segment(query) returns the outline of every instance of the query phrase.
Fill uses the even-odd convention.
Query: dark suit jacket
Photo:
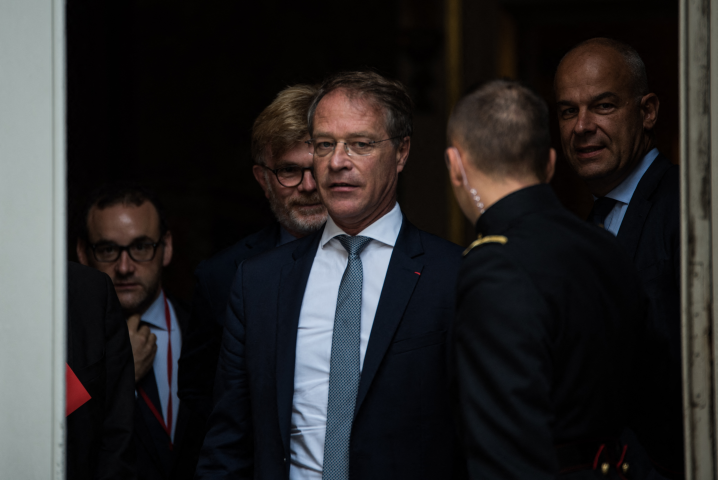
[[[617,236],[618,241],[633,260],[652,304],[655,326],[667,335],[670,340],[672,355],[677,364],[681,361],[680,303],[680,234],[679,169],[664,156],[659,154],[643,176],[638,185],[630,202]]]
[[[135,401],[134,433],[133,438],[137,454],[137,478],[143,480],[192,479],[204,436],[206,422],[181,401],[180,402],[173,446],[170,450],[169,438],[143,398],[138,394]],[[154,372],[152,368],[137,384],[142,387],[158,411],[162,411]],[[170,300],[175,310],[182,334],[184,348],[189,314],[176,303]],[[183,371],[179,366],[178,376]]]
[[[680,386],[679,380],[667,377],[669,358],[667,340],[651,328],[648,301],[633,265],[611,234],[572,215],[562,207],[548,185],[538,185],[520,190],[494,203],[479,219],[476,231],[484,236],[506,236],[507,243],[485,243],[467,253],[459,275],[455,335],[458,399],[464,443],[471,477],[486,479],[554,479],[560,470],[554,446],[617,440],[625,427],[631,425],[657,457],[681,467],[680,427],[665,421],[670,415],[681,415],[680,388],[669,390],[668,385]],[[594,457],[589,453],[585,476],[599,475],[590,468]]]
[[[231,247],[200,263],[195,272],[196,282],[191,315],[188,325],[188,331],[179,361],[178,384],[178,394],[180,399],[206,421],[212,411],[214,383],[222,337],[224,316],[226,311],[230,290],[238,265],[244,260],[262,253],[276,246],[279,240],[280,230],[279,223],[270,226],[243,239]]]
[[[458,246],[419,230],[404,219],[389,265],[363,364],[351,437],[350,476],[356,480],[456,478],[455,444],[451,419],[446,360],[446,333],[454,314],[453,297],[461,250]],[[197,472],[197,478],[288,479],[290,464],[290,432],[297,330],[303,295],[323,230],[243,262],[238,269],[229,302],[218,375],[222,383],[222,393],[212,414]],[[315,300],[336,302],[336,298]]]
[[[67,478],[75,480],[93,479],[135,479],[134,452],[132,448],[132,420],[134,404],[134,366],[128,331],[113,284],[108,276],[94,269],[68,262],[68,300],[67,363],[90,395],[91,399],[67,417]]]
[[[673,376],[680,376],[681,362],[680,291],[680,234],[679,169],[664,156],[659,154],[640,180],[623,219],[616,239],[633,261],[651,303],[653,325],[669,339],[672,360]],[[623,438],[629,445],[628,460],[634,466],[633,479],[638,480],[647,477],[652,467],[640,445],[636,443],[632,432],[627,431]],[[661,458],[652,458],[653,464],[666,476],[671,476],[671,472],[661,469],[663,462]],[[682,415],[670,420],[682,425]]]

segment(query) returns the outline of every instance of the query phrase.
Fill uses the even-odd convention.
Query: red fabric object
[[[68,416],[84,404],[92,398],[67,363],[66,365],[66,416]]]

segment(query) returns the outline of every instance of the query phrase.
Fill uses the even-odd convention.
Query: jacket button
[[[626,462],[624,462],[621,466],[622,471],[625,475],[628,472],[629,468],[629,464]]]
[[[286,463],[287,459],[285,458],[283,458],[283,462]]]
[[[601,464],[601,471],[603,475],[608,475],[610,467],[610,465],[606,462],[605,462]]]

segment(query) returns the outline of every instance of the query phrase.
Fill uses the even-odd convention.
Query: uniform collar
[[[150,306],[141,317],[142,321],[150,324],[160,329],[166,330],[166,321],[164,309],[164,292],[160,290],[160,294],[158,297]]]
[[[479,218],[476,224],[476,232],[480,235],[484,236],[501,234],[510,228],[515,221],[528,214],[562,207],[549,184],[538,184],[518,190],[504,197],[488,208]]]
[[[394,246],[398,237],[401,228],[403,217],[398,203],[396,203],[392,210],[364,229],[357,235],[368,237],[392,247]],[[328,217],[320,242],[320,247],[324,248],[326,244],[336,236],[347,234],[339,227],[338,227],[331,217]]]

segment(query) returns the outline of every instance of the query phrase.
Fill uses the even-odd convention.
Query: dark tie
[[[614,207],[617,202],[617,200],[607,197],[600,197],[596,199],[594,204],[593,209],[589,218],[594,224],[600,226],[601,228],[605,228],[604,224],[607,216],[611,211]]]
[[[350,256],[340,284],[335,315],[331,349],[326,431],[322,480],[349,480],[349,444],[360,376],[361,305],[362,298],[363,270],[360,254],[371,239],[367,237],[342,235],[337,237]]]

